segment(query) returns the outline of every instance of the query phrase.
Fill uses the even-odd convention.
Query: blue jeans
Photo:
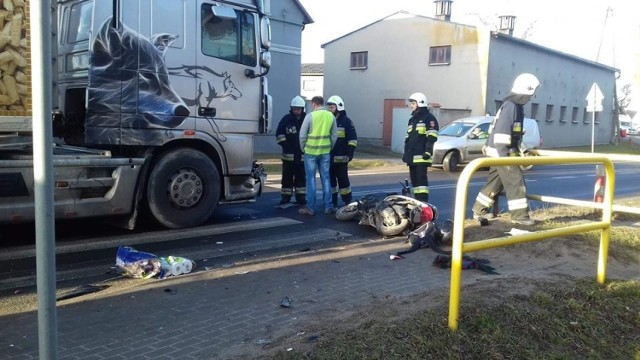
[[[324,211],[333,209],[331,194],[331,186],[329,173],[330,171],[330,154],[314,155],[304,154],[304,162],[306,178],[307,206],[311,209],[315,211],[314,207],[316,202],[316,170],[319,170],[322,186],[322,190],[324,207]]]

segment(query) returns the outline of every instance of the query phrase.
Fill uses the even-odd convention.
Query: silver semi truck
[[[271,101],[265,76],[271,64],[269,49],[270,43],[269,2],[262,0],[59,0],[52,2],[53,66],[52,98],[54,193],[56,220],[108,216],[125,227],[134,228],[139,213],[144,211],[167,228],[195,227],[210,218],[218,205],[253,201],[260,195],[265,176],[260,165],[254,162],[253,139],[255,134],[269,132]],[[0,5],[0,152],[0,224],[34,222],[34,184],[32,146],[31,57],[43,55],[30,48],[29,0],[9,0]]]

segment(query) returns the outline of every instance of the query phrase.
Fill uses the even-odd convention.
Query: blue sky
[[[477,0],[453,0],[451,21],[478,26],[486,26],[495,30],[498,15],[516,15],[514,36],[522,38],[526,33],[526,40],[554,49],[621,69],[621,81],[626,82],[631,81],[635,72],[640,71],[638,63],[640,51],[640,21],[633,8],[634,0],[538,0],[534,1],[508,0],[481,1]],[[315,22],[307,26],[302,34],[302,62],[323,62],[323,50],[319,47],[325,43],[400,10],[420,15],[434,16],[435,7],[433,0],[404,0],[382,1],[360,0],[299,0]],[[607,14],[608,7],[613,10]]]

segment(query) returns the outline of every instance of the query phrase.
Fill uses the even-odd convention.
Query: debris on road
[[[280,304],[281,307],[289,308],[291,305],[292,299],[290,297],[286,296],[282,299],[282,300]]]
[[[116,258],[116,269],[122,275],[127,277],[148,279],[154,277],[165,278],[169,276],[175,276],[190,273],[196,265],[192,260],[180,257],[171,256],[165,257],[159,257],[153,254],[136,250],[128,246],[119,246]]]

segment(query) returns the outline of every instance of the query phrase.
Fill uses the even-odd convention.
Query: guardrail
[[[467,165],[461,173],[457,185],[454,216],[449,313],[449,328],[454,331],[458,329],[458,319],[460,303],[460,299],[462,264],[462,257],[464,253],[547,239],[562,236],[596,230],[600,230],[600,245],[597,269],[597,281],[602,284],[605,280],[609,241],[611,229],[615,176],[614,167],[612,161],[607,155],[597,154],[590,154],[564,153],[560,156],[518,157],[496,158],[482,158],[474,160]],[[604,164],[606,178],[603,203],[585,202],[579,202],[583,205],[602,209],[602,220],[555,229],[545,230],[525,234],[482,240],[464,244],[464,227],[468,187],[471,177],[478,168],[493,166],[548,165],[559,165],[562,164]],[[564,199],[538,196],[538,200],[549,202],[568,203],[555,201]],[[538,155],[549,155],[539,151]],[[529,198],[535,198],[532,194]]]

